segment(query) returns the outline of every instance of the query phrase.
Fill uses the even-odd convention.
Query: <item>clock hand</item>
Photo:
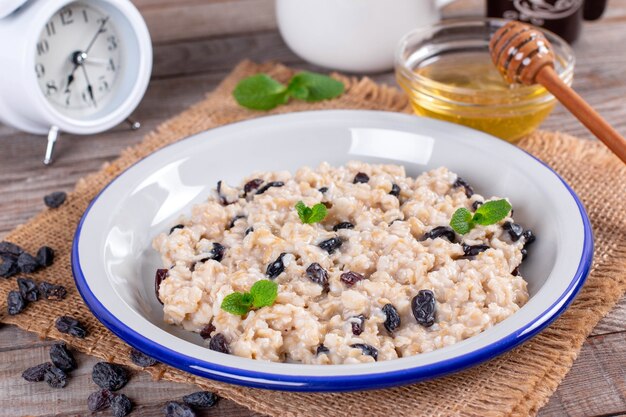
[[[85,53],[88,53],[93,45],[100,34],[100,33],[104,32],[104,27],[110,18],[107,16],[108,17],[104,18],[97,32],[93,38],[92,39],[85,51]]]
[[[92,86],[88,78],[87,72],[85,67],[83,66],[80,67],[82,68],[87,84],[87,90],[90,97],[94,105],[94,107],[97,107],[97,104],[94,97],[93,90]]]

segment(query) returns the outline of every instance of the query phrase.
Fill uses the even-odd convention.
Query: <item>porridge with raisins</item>
[[[202,335],[210,349],[247,358],[307,364],[338,364],[388,360],[432,351],[471,337],[511,316],[528,301],[527,284],[518,271],[534,235],[514,222],[510,211],[502,220],[488,226],[477,224],[463,236],[448,226],[454,213],[461,207],[474,214],[482,204],[497,198],[476,194],[468,183],[444,167],[424,173],[415,178],[407,177],[402,166],[351,162],[337,169],[323,162],[316,170],[304,166],[293,175],[287,172],[253,173],[236,188],[219,181],[214,194],[204,203],[197,205],[168,232],[155,237],[152,245],[161,255],[163,266],[157,273],[157,288],[166,321]],[[256,281],[270,280],[278,285],[275,303],[237,315],[220,308],[225,297],[235,292],[248,292]],[[307,207],[321,203],[328,209],[321,222],[306,224],[293,207],[301,200]]]

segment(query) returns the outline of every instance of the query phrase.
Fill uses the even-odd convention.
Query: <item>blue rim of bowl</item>
[[[564,312],[574,299],[582,287],[589,273],[593,258],[593,234],[589,218],[580,199],[566,181],[541,159],[513,145],[508,144],[530,156],[546,168],[559,179],[577,204],[583,225],[583,249],[577,270],[566,289],[551,306],[525,326],[506,336],[484,347],[459,356],[425,365],[394,371],[355,375],[321,376],[293,375],[244,370],[202,360],[177,352],[143,336],[129,327],[108,311],[92,292],[81,269],[78,248],[82,227],[92,207],[109,186],[127,171],[151,155],[144,157],[124,170],[94,197],[85,211],[77,227],[72,244],[71,257],[71,265],[76,286],[81,296],[96,318],[112,332],[129,345],[166,364],[198,376],[232,384],[264,389],[305,392],[336,392],[377,389],[409,384],[447,375],[472,367],[505,353],[534,336],[549,325]],[[168,147],[197,135],[197,134],[163,147]],[[481,131],[489,139],[501,140]],[[376,111],[376,113],[385,113],[398,114],[392,112]],[[455,125],[475,132],[476,130],[462,126]],[[257,119],[253,119],[237,123],[247,123]],[[452,123],[437,121],[446,124]]]

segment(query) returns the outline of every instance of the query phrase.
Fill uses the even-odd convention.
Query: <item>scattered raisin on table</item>
[[[88,409],[93,412],[100,411],[109,408],[110,404],[113,394],[109,390],[105,389],[101,389],[90,394],[87,401],[88,403]]]
[[[19,291],[22,296],[25,300],[29,302],[33,302],[38,300],[40,295],[38,287],[34,280],[27,278],[21,277],[17,279]]]
[[[67,376],[65,372],[55,366],[53,366],[45,370],[44,375],[44,380],[50,387],[55,388],[64,388],[67,384]]]
[[[416,296],[412,299],[411,306],[412,312],[418,324],[419,324],[425,327],[429,327],[433,325],[435,321],[436,309],[436,301],[434,293],[430,290],[420,290]]]
[[[37,259],[28,253],[24,252],[18,256],[17,263],[18,269],[23,273],[33,273],[37,271],[40,267],[40,265],[37,261]]]
[[[0,241],[0,257],[7,259],[17,260],[20,254],[25,251],[19,246],[13,243],[6,241]]]
[[[217,403],[218,399],[217,395],[211,392],[207,391],[198,391],[183,397],[183,402],[187,405],[195,409],[205,409],[209,408],[213,406]]]
[[[341,229],[353,229],[354,227],[354,225],[352,223],[348,222],[342,222],[340,223],[339,223],[334,226],[333,227],[333,231],[335,231],[335,232]]]
[[[450,243],[455,243],[456,239],[456,235],[453,229],[447,226],[437,226],[423,235],[422,240],[441,238],[446,238]]]
[[[470,257],[475,256],[476,256],[480,253],[490,249],[490,247],[486,245],[475,245],[471,246],[466,244],[462,244],[462,247],[464,252],[464,256]]]
[[[509,222],[507,221],[502,225],[503,230],[507,231],[510,238],[513,242],[517,241],[521,238],[523,234],[523,230],[522,226],[516,223]]]
[[[364,279],[364,276],[358,273],[351,271],[347,271],[349,272],[345,272],[340,275],[340,280],[346,284],[346,285],[351,286],[360,281]]]
[[[44,281],[39,283],[39,289],[40,295],[44,298],[48,300],[52,300],[56,301],[61,300],[65,298],[67,294],[67,291],[64,286],[52,284]]]
[[[211,337],[209,344],[209,349],[215,351],[222,353],[229,354],[230,350],[226,339],[224,335],[219,332]]]
[[[47,246],[43,246],[38,249],[35,258],[38,264],[42,267],[47,267],[53,264],[55,254],[53,249]]]
[[[77,368],[77,363],[72,353],[68,350],[66,345],[63,343],[57,343],[52,346],[49,353],[52,363],[58,368],[66,372],[72,371]]]
[[[167,417],[196,417],[195,413],[190,407],[185,404],[180,403],[175,401],[171,401],[166,404],[163,410],[164,416]]]
[[[199,332],[200,336],[204,339],[208,339],[211,337],[211,333],[216,330],[215,326],[211,323],[209,323]]]
[[[359,336],[364,330],[365,319],[366,319],[364,315],[360,315],[352,317],[351,322],[351,328],[353,335]]]
[[[327,271],[318,263],[312,263],[306,270],[306,275],[311,281],[320,285],[323,287],[324,291],[328,291],[329,287],[329,279]]]
[[[16,261],[6,258],[4,258],[2,263],[0,263],[0,277],[7,278],[9,278],[17,274],[19,271]]]
[[[283,257],[287,254],[284,252],[279,255],[277,259],[268,265],[266,269],[266,274],[271,280],[277,277],[284,271],[285,267],[283,261]]]
[[[88,333],[82,324],[76,319],[69,316],[61,316],[56,320],[55,325],[58,331],[80,338],[86,337]]]
[[[157,269],[155,275],[155,294],[158,301],[162,304],[163,304],[159,296],[159,292],[160,286],[164,279],[167,277],[168,273],[168,269]]]
[[[52,208],[57,208],[59,207],[66,201],[67,195],[66,193],[62,191],[57,191],[59,192],[54,192],[44,196],[44,202],[47,207]]]
[[[128,415],[132,410],[133,406],[131,401],[126,395],[122,394],[114,394],[112,399],[110,401],[110,408],[113,413],[114,417],[124,417]]]
[[[265,184],[264,186],[257,190],[256,194],[259,195],[264,193],[269,189],[273,187],[280,187],[284,186],[284,182],[280,181],[275,181]]]
[[[453,188],[463,187],[465,191],[465,194],[467,198],[471,198],[474,193],[474,191],[472,187],[462,178],[461,177],[457,177],[457,179],[452,185]]]
[[[25,370],[22,374],[22,378],[30,382],[36,382],[43,381],[45,372],[54,366],[51,362],[47,362],[29,368]]]
[[[318,246],[319,247],[324,250],[329,254],[333,254],[336,250],[342,246],[343,242],[340,238],[336,237],[334,237],[325,240],[319,243]]]
[[[355,348],[361,349],[363,355],[368,355],[374,358],[375,361],[377,361],[378,354],[378,350],[374,347],[370,345],[361,343],[358,343],[350,345],[350,347]]]
[[[384,323],[384,326],[388,332],[392,332],[396,329],[401,325],[401,319],[396,309],[392,304],[388,303],[383,306],[382,311],[386,314],[386,319]]]
[[[369,177],[366,173],[360,172],[356,174],[353,180],[354,185],[355,184],[362,183],[368,183],[370,178]]]
[[[183,229],[185,226],[183,224],[179,224],[170,228],[169,234],[172,234],[175,230],[179,229]]]
[[[396,196],[394,197],[399,197],[401,190],[399,186],[393,182],[391,190],[389,193],[391,195]]]
[[[118,365],[106,362],[100,362],[95,364],[92,371],[92,380],[99,386],[104,389],[107,389],[111,391],[116,391],[122,388],[127,383],[129,378],[126,370],[122,367]]]
[[[159,362],[155,359],[132,347],[130,351],[129,357],[134,364],[141,367],[149,367],[154,365]]]
[[[12,290],[8,293],[7,302],[7,311],[9,315],[16,315],[22,312],[25,308],[27,303],[22,296],[19,291]]]

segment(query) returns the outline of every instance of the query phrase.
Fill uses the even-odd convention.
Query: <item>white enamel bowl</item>
[[[97,196],[86,211],[76,231],[72,254],[72,264],[77,286],[86,303],[101,322],[127,343],[165,363],[201,376],[231,383],[263,388],[302,391],[337,391],[377,388],[409,383],[457,371],[495,357],[535,335],[565,310],[583,284],[592,261],[593,241],[589,220],[579,199],[561,178],[543,163],[514,146],[480,132],[456,125],[414,116],[374,111],[318,111],[266,117],[233,124],[201,133],[159,150],[126,170]],[[338,166],[350,160],[403,164],[410,176],[444,165],[468,180],[480,194],[510,197],[517,221],[535,231],[538,238],[522,268],[531,296],[529,302],[514,315],[479,335],[440,350],[400,359],[369,364],[324,366],[264,362],[218,353],[203,347],[201,337],[162,322],[162,308],[154,295],[154,273],[161,263],[150,243],[154,236],[170,227],[178,216],[206,198],[219,180],[235,185],[248,173],[258,170],[295,170],[302,165],[317,166],[322,160]]]

